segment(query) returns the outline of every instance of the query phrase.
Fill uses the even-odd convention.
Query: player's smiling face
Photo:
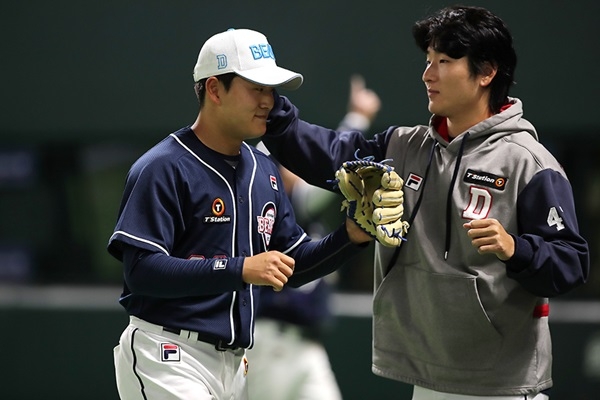
[[[273,88],[256,84],[239,77],[235,77],[228,92],[222,98],[227,116],[228,131],[233,136],[242,140],[257,138],[263,135],[266,131],[266,122],[270,111],[274,105]]]

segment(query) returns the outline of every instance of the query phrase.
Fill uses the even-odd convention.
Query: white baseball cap
[[[294,90],[301,86],[304,77],[300,74],[277,66],[273,50],[266,37],[261,33],[247,29],[230,29],[224,32],[216,34],[206,41],[200,51],[193,73],[194,81],[197,82],[202,79],[233,72],[249,81],[265,86],[278,87]]]

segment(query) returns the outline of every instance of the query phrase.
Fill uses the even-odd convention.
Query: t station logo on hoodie
[[[507,178],[498,176],[490,173],[468,169],[463,179],[466,182],[475,184],[486,187],[503,191],[506,185]]]

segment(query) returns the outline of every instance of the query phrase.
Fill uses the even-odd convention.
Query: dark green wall
[[[41,242],[40,259],[49,264],[47,270],[78,278],[84,266],[105,266],[105,251],[127,166],[142,150],[175,129],[194,120],[198,108],[192,89],[192,69],[201,45],[210,35],[233,26],[261,30],[273,45],[279,64],[305,74],[305,84],[298,92],[286,92],[302,110],[302,118],[334,127],[345,109],[350,74],[360,72],[381,97],[383,104],[376,129],[392,124],[414,124],[427,121],[426,98],[420,78],[425,61],[411,41],[411,24],[432,10],[453,2],[388,0],[280,1],[105,0],[99,2],[26,0],[1,3],[0,12],[0,148],[16,144],[32,144],[40,163],[38,181],[19,192],[2,192],[4,238],[26,238]],[[580,139],[600,132],[597,115],[600,63],[598,18],[600,3],[595,0],[547,1],[506,0],[501,2],[469,1],[476,5],[485,5],[503,17],[512,28],[519,57],[514,95],[525,100],[525,115],[539,128],[543,142],[550,136],[560,136],[556,150],[579,150],[570,157],[586,167],[570,174],[582,201],[592,186],[582,179],[598,168],[598,157],[581,157]],[[121,311],[82,310],[68,311],[2,309],[0,313],[0,339],[6,348],[0,369],[1,397],[12,400],[47,399],[116,399],[111,352],[127,319]],[[409,399],[407,386],[374,376],[370,371],[370,320],[342,317],[327,342],[346,399]],[[581,373],[582,346],[598,325],[554,325],[556,394],[552,400],[593,399],[600,383],[587,381]],[[87,144],[105,143],[113,157],[95,171],[80,160],[95,159]],[[581,221],[596,229],[596,213]],[[593,156],[598,140],[583,149]],[[94,243],[93,250],[86,250],[80,241]],[[133,149],[118,147],[126,141]]]
[[[420,78],[425,60],[413,44],[410,32],[411,24],[431,11],[453,3],[448,1],[355,0],[315,1],[209,1],[106,0],[98,2],[28,0],[3,3],[0,14],[1,121],[0,132],[3,141],[61,141],[68,138],[86,141],[114,137],[130,141],[149,134],[156,138],[194,120],[196,112],[196,102],[192,89],[192,69],[201,45],[210,35],[231,27],[248,27],[264,32],[274,47],[279,64],[304,73],[305,85],[297,92],[289,93],[300,107],[304,118],[326,125],[335,125],[344,110],[350,74],[360,72],[382,98],[383,106],[378,123],[383,128],[392,124],[413,124],[427,121],[426,96]],[[525,100],[525,113],[539,128],[552,134],[580,134],[598,126],[595,110],[600,86],[596,70],[600,64],[598,14],[600,3],[594,0],[560,1],[524,1],[508,0],[503,2],[471,1],[473,5],[485,5],[505,19],[512,28],[519,56],[518,83],[513,94]]]

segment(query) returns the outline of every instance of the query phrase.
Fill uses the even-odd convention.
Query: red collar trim
[[[435,119],[433,125],[437,132],[448,142],[449,142],[453,139],[449,137],[447,118],[445,117],[439,117],[439,119]],[[501,107],[500,112],[502,112],[506,110],[512,106],[514,104],[510,103],[508,103]]]
[[[440,120],[434,121],[434,127],[439,134],[448,142],[452,141],[451,140],[449,136],[448,128],[447,119],[446,117],[442,117],[438,119]]]

